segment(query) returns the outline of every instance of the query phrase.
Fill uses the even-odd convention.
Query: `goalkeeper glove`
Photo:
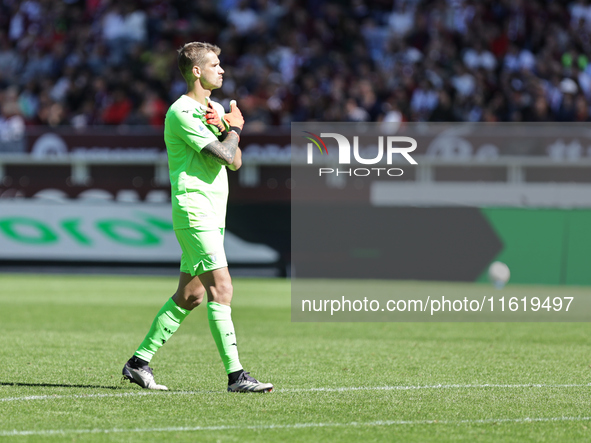
[[[237,106],[236,101],[232,100],[230,103],[230,113],[224,115],[224,119],[229,125],[231,130],[235,131],[239,136],[244,125],[244,119],[241,112]]]
[[[207,110],[205,116],[207,123],[214,126],[218,128],[221,134],[226,130],[224,125],[219,116],[219,115],[213,106],[211,101],[209,100]]]

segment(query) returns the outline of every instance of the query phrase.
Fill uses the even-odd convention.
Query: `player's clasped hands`
[[[219,115],[213,106],[211,100],[208,104],[208,105],[205,117],[206,117],[206,121],[208,124],[216,126],[219,130],[222,133],[225,129],[223,123],[220,118]]]
[[[240,110],[237,106],[235,101],[233,99],[230,103],[230,113],[224,115],[224,120],[229,124],[230,128],[235,130],[238,129],[237,133],[243,128],[244,124],[244,119]],[[216,126],[220,132],[224,132],[225,128],[223,123],[220,118],[218,113],[213,106],[211,102],[209,102],[205,116],[208,124]]]
[[[244,119],[240,110],[237,106],[235,101],[233,99],[230,103],[230,113],[225,114],[224,118],[228,124],[232,128],[237,128],[241,131],[244,125]]]

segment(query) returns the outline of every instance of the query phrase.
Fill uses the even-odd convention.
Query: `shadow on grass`
[[[9,386],[32,387],[53,387],[76,388],[84,388],[105,389],[118,390],[122,388],[118,386],[109,386],[93,385],[71,384],[64,384],[42,383],[33,383],[11,382],[0,382],[0,386]]]

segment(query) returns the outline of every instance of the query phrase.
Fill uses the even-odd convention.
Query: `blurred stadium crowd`
[[[252,132],[294,121],[588,121],[591,92],[591,64],[587,54],[591,53],[591,5],[585,0],[567,2],[547,0],[418,0],[350,1],[198,0],[0,0],[0,121],[7,122],[17,116],[29,125],[162,125],[167,106],[186,90],[178,71],[175,50],[187,41],[210,41],[222,47],[222,66],[226,71],[223,89],[215,93],[216,100],[237,99]]]

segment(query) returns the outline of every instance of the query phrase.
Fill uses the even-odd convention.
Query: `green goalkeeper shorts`
[[[227,262],[223,244],[224,238],[224,227],[216,230],[202,231],[192,228],[187,229],[175,230],[176,236],[181,248],[182,252],[180,271],[195,276],[199,275],[205,272],[225,267],[227,267]]]

